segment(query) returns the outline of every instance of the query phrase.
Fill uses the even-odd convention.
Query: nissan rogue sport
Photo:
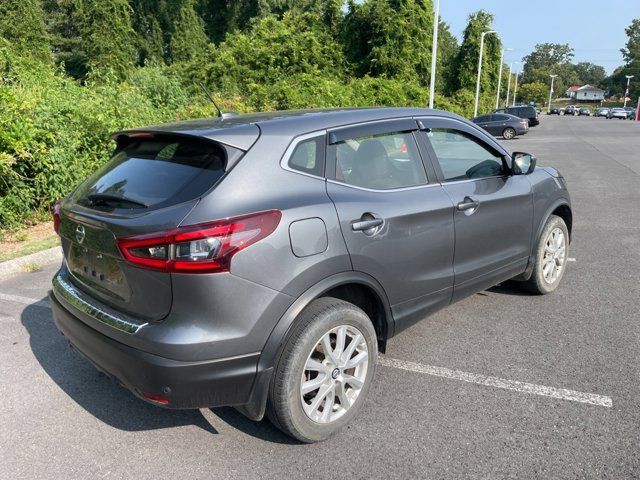
[[[372,383],[378,355],[389,339],[433,312],[471,294],[512,278],[537,295],[555,291],[565,272],[572,222],[570,201],[564,178],[554,168],[538,167],[532,154],[510,153],[479,127],[457,115],[435,110],[400,108],[357,109],[279,112],[190,121],[114,133],[114,157],[54,207],[54,221],[65,257],[53,280],[51,302],[56,326],[90,362],[145,401],[167,408],[188,409],[232,405],[254,421],[266,415],[283,431],[304,443],[323,440],[351,421],[362,407]]]

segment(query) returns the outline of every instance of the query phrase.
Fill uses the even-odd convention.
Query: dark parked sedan
[[[593,116],[596,117],[607,117],[609,113],[610,109],[606,107],[598,107],[594,112]]]
[[[636,120],[636,109],[632,107],[624,107],[624,109],[627,113],[627,118],[631,120]]]
[[[560,107],[556,106],[552,106],[548,113],[548,114],[552,115],[553,114],[557,115],[561,115],[562,110]]]
[[[579,111],[578,115],[581,116],[590,116],[591,114],[591,112],[589,108],[583,107],[584,108],[580,108]]]
[[[564,110],[564,114],[565,116],[569,115],[574,116],[578,114],[578,107],[573,105],[567,105]]]
[[[523,135],[527,133],[529,129],[527,120],[513,115],[502,113],[494,113],[475,117],[472,121],[494,136],[501,136],[505,139],[509,140],[519,135]]]
[[[266,414],[279,429],[303,442],[321,441],[349,424],[361,409],[374,380],[379,348],[384,350],[387,340],[438,309],[511,278],[535,294],[549,294],[558,287],[566,271],[572,222],[571,203],[564,178],[555,168],[537,167],[534,155],[509,151],[475,124],[449,112],[410,108],[374,108],[324,111],[290,111],[196,120],[119,132],[113,135],[116,146],[112,160],[90,176],[54,209],[54,226],[61,238],[64,259],[52,282],[51,305],[56,326],[89,361],[142,399],[160,407],[192,409],[232,405],[254,421]],[[422,386],[405,384],[403,395],[429,395]]]

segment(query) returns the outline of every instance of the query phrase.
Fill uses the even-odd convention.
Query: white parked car
[[[607,117],[608,119],[615,118],[626,120],[627,118],[627,111],[623,108],[612,108],[609,113]]]

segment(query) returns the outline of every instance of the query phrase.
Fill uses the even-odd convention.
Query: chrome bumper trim
[[[135,334],[149,323],[137,324],[111,314],[85,301],[79,294],[75,287],[70,284],[59,273],[52,279],[54,293],[58,294],[78,310],[105,324],[129,334]]]

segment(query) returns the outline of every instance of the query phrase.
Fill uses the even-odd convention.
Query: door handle
[[[360,220],[353,223],[351,227],[353,231],[364,231],[373,229],[379,227],[384,223],[383,219],[379,219],[375,218],[376,219],[364,220]]]
[[[479,206],[480,202],[470,197],[466,196],[463,201],[457,204],[457,210],[460,211],[465,211],[477,208]]]

